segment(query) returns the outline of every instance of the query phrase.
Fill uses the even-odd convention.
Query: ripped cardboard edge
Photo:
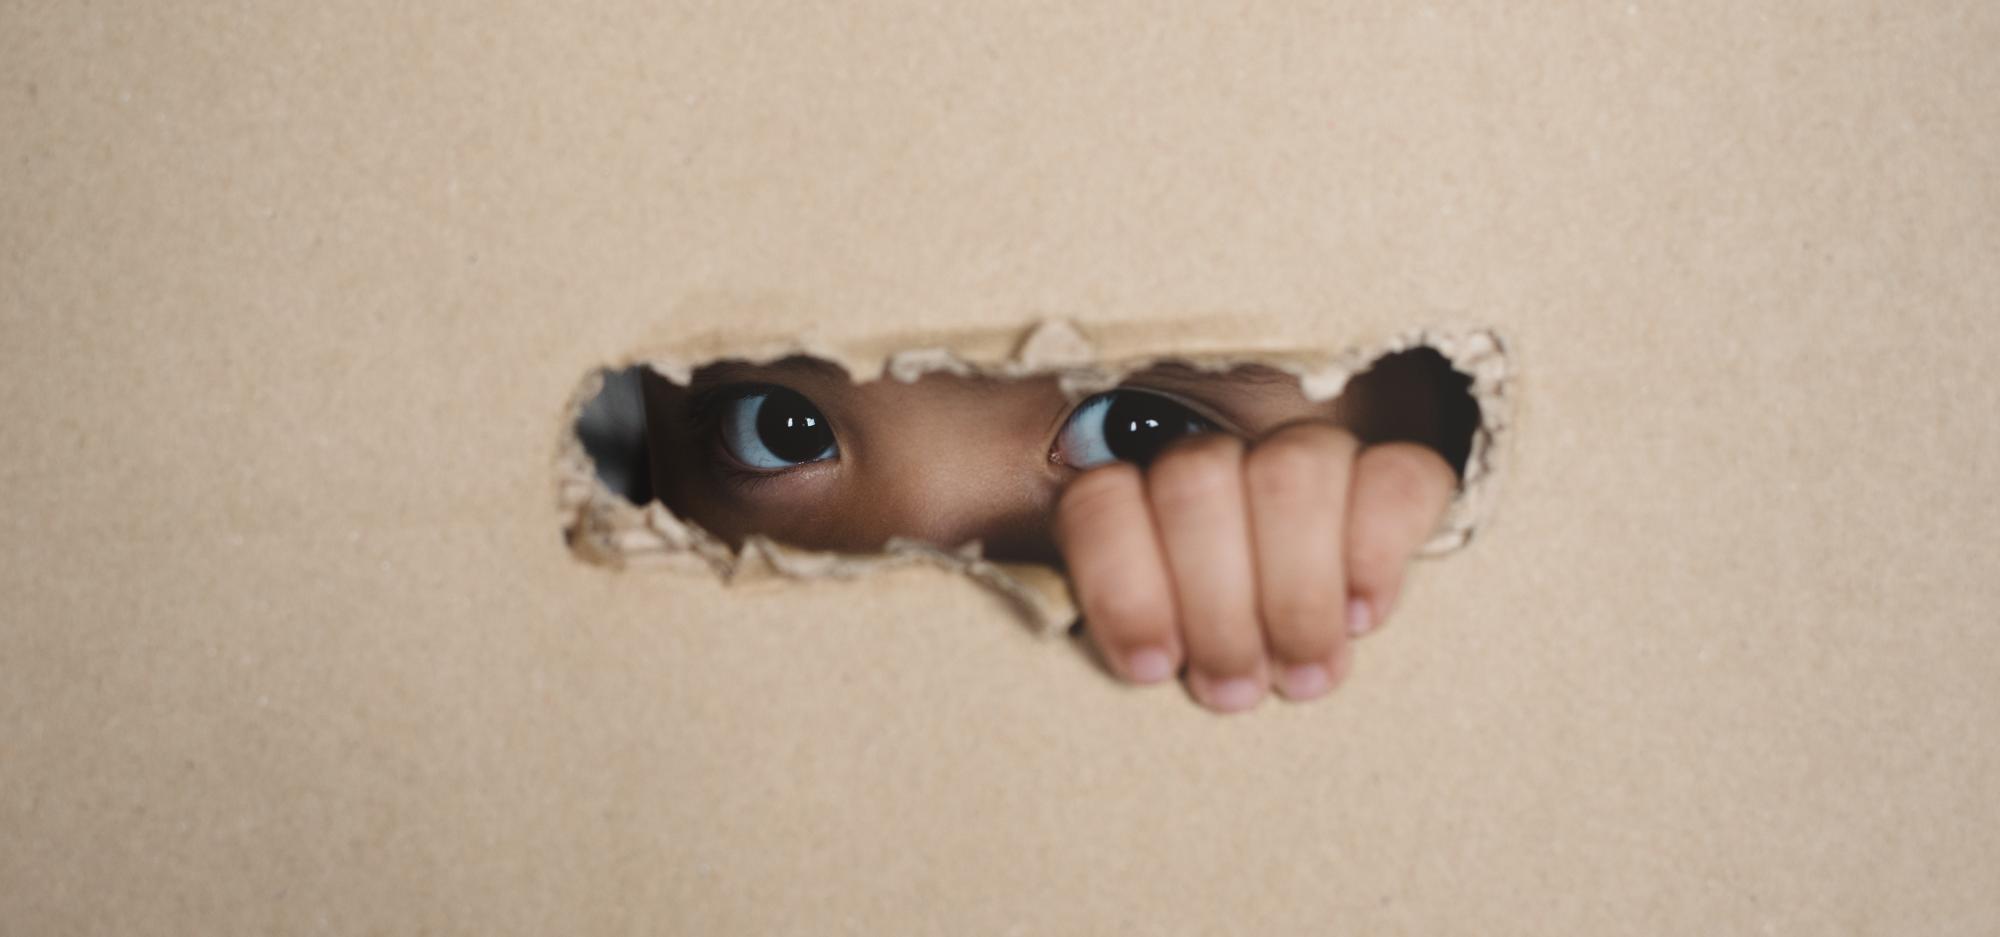
[[[878,338],[860,347],[841,347],[795,338],[730,342],[716,335],[692,342],[672,354],[636,356],[623,365],[643,364],[678,384],[688,384],[696,368],[722,358],[758,363],[805,355],[835,363],[856,383],[888,378],[911,383],[928,374],[1014,379],[1054,376],[1072,401],[1116,386],[1126,375],[1166,361],[1217,371],[1247,364],[1270,366],[1298,377],[1306,397],[1317,402],[1338,397],[1350,379],[1382,357],[1420,347],[1434,349],[1469,380],[1480,414],[1458,494],[1419,556],[1438,557],[1465,547],[1493,518],[1512,421],[1512,374],[1509,350],[1496,331],[1486,328],[1426,328],[1400,333],[1381,343],[1329,352],[1245,349],[1218,342],[1213,347],[1142,353],[1106,361],[1086,332],[1065,320],[1045,320],[1011,343],[995,332]],[[1064,576],[1045,565],[986,561],[977,542],[949,551],[918,541],[893,538],[880,553],[866,555],[804,550],[752,535],[739,551],[655,501],[639,506],[604,486],[575,429],[582,409],[602,391],[605,371],[598,368],[582,381],[563,412],[557,455],[557,501],[566,542],[579,558],[609,567],[642,566],[704,571],[730,583],[769,579],[856,579],[883,569],[921,566],[961,575],[998,594],[1037,633],[1055,632],[1073,623],[1079,613]]]

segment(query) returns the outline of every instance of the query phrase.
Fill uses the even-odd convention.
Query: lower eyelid
[[[708,459],[709,474],[724,483],[742,489],[750,489],[782,481],[793,476],[817,474],[839,460],[837,448],[835,455],[825,459],[793,465],[786,468],[767,470],[741,465],[718,443]]]

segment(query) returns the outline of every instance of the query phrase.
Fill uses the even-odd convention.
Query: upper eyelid
[[[1231,435],[1248,436],[1247,432],[1233,420],[1223,415],[1212,406],[1179,393],[1140,383],[1122,383],[1107,392],[1136,391],[1160,396],[1188,409]],[[1071,408],[1072,415],[1076,408]]]
[[[1242,438],[1248,438],[1250,434],[1234,421],[1218,412],[1214,407],[1176,392],[1139,383],[1123,383],[1103,391],[1089,394],[1060,410],[1047,445],[1053,453],[1061,436],[1084,405],[1104,395],[1124,391],[1133,391],[1155,395],[1169,400],[1217,426],[1224,432]]]
[[[824,409],[811,395],[792,387],[769,381],[730,381],[703,387],[698,381],[689,386],[689,411],[699,417],[717,415],[716,411],[724,404],[762,393],[767,394],[773,391],[781,391],[798,395],[812,405],[827,422],[830,429],[834,426],[834,422]]]
[[[779,383],[768,381],[739,380],[723,381],[706,384],[698,379],[689,386],[690,395],[697,398],[732,399],[750,396],[756,393],[780,390],[796,393],[811,399],[808,395]]]

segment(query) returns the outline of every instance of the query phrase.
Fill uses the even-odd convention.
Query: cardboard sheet
[[[0,933],[559,933],[1990,934],[2000,929],[1999,577],[2000,389],[2000,6],[1921,2],[1602,4],[1467,9],[1400,3],[1178,8],[1152,4],[355,4],[289,9],[234,3],[0,6],[0,544]],[[1056,318],[1117,349],[1370,349],[1417,330],[1494,330],[1508,341],[1514,409],[1498,504],[1470,547],[1418,566],[1402,609],[1332,699],[1217,718],[1172,689],[1117,686],[1069,638],[1035,635],[1002,596],[922,563],[812,584],[580,561],[563,541],[561,426],[584,375],[609,364],[767,344],[1011,354],[1023,328]]]

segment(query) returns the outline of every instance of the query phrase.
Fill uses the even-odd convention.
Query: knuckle
[[[1195,438],[1171,447],[1156,460],[1147,476],[1147,486],[1156,503],[1169,507],[1236,494],[1240,486],[1239,469],[1243,448],[1241,441],[1227,436],[1216,435]]]
[[[1423,491],[1451,483],[1453,467],[1433,448],[1412,442],[1383,442],[1362,450],[1358,459],[1366,471],[1379,474],[1386,479]]]
[[[1396,473],[1383,477],[1372,490],[1372,495],[1378,502],[1379,506],[1393,512],[1400,518],[1411,518],[1427,511],[1433,498],[1430,489],[1420,479],[1405,473]]]
[[[1361,470],[1369,474],[1381,498],[1389,505],[1399,509],[1425,509],[1431,507],[1440,492],[1450,487],[1451,471],[1441,455],[1424,446],[1404,443],[1392,443],[1372,447],[1359,455]]]
[[[1174,610],[1164,595],[1131,588],[1115,588],[1085,600],[1085,605],[1090,624],[1102,635],[1118,638],[1128,638],[1172,630]]]
[[[1201,433],[1180,438],[1164,449],[1155,462],[1152,469],[1157,472],[1160,468],[1186,464],[1233,463],[1240,458],[1245,445],[1242,439],[1223,433]]]
[[[1283,497],[1326,485],[1342,476],[1344,465],[1351,456],[1351,447],[1336,430],[1305,432],[1302,428],[1283,431],[1257,444],[1244,456],[1244,484],[1255,493]]]
[[[1324,447],[1335,452],[1351,452],[1359,448],[1359,441],[1350,431],[1333,423],[1316,419],[1308,419],[1285,424],[1272,431],[1259,445],[1289,442]]]
[[[1137,469],[1127,463],[1112,463],[1089,471],[1070,482],[1059,496],[1057,506],[1058,517],[1069,523],[1088,524],[1117,509],[1127,493],[1139,490],[1140,484]]]

